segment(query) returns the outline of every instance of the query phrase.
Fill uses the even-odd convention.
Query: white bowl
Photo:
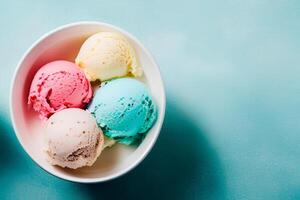
[[[23,56],[18,65],[12,81],[10,100],[10,108],[12,121],[15,132],[20,143],[24,149],[29,155],[41,168],[54,175],[63,179],[76,182],[86,183],[103,182],[120,176],[131,170],[141,162],[151,150],[160,132],[164,117],[166,104],[164,86],[158,66],[149,52],[137,39],[127,32],[117,27],[108,24],[97,22],[79,22],[68,24],[53,30],[43,36],[32,45]],[[27,99],[31,82],[36,71],[44,64],[51,61],[59,59],[69,60],[74,62],[75,57],[83,41],[89,36],[100,31],[111,31],[123,34],[129,41],[135,49],[140,64],[144,70],[144,76],[143,80],[149,88],[158,106],[159,110],[158,118],[155,124],[149,132],[143,142],[136,148],[118,144],[108,149],[104,150],[96,162],[92,167],[86,167],[76,170],[64,169],[51,165],[46,161],[43,149],[43,124],[31,107],[27,105]]]

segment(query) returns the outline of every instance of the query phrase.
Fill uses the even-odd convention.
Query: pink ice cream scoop
[[[66,108],[84,108],[90,101],[92,97],[92,91],[90,83],[86,78],[84,74],[74,63],[67,61],[60,60],[51,62],[41,67],[35,75],[33,81],[32,81],[28,99],[28,104],[32,104],[35,111],[39,112],[41,119],[46,119],[56,112]]]

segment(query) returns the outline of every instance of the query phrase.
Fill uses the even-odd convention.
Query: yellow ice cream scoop
[[[83,43],[77,56],[74,62],[81,68],[82,68],[86,75],[89,80],[92,81],[98,80],[103,81],[108,80],[114,78],[121,77],[129,75],[133,76],[138,77],[142,76],[143,72],[137,61],[134,50],[126,39],[126,38],[121,35],[117,33],[111,32],[100,32],[91,36]]]

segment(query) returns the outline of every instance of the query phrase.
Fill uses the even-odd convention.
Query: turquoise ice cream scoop
[[[106,136],[117,141],[117,142],[129,145],[134,144],[139,144],[145,136],[147,132],[153,125],[157,117],[157,107],[145,85],[141,82],[132,78],[119,78],[106,82],[97,90],[93,99],[88,109],[96,119],[98,125],[103,131]]]

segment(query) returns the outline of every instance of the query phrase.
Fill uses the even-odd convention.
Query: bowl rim
[[[114,25],[107,23],[96,21],[78,21],[59,26],[47,32],[38,38],[24,53],[19,61],[15,70],[11,81],[9,99],[9,104],[10,116],[14,131],[15,135],[16,135],[19,142],[23,149],[36,164],[42,169],[48,173],[52,175],[61,179],[73,182],[80,183],[96,183],[108,181],[119,177],[125,174],[133,169],[142,162],[145,158],[150,152],[156,142],[161,130],[165,115],[166,103],[166,96],[164,82],[161,73],[160,69],[155,59],[148,49],[134,36],[128,32]],[[15,86],[16,82],[16,77],[21,69],[21,65],[33,49],[40,43],[50,36],[62,30],[82,25],[91,25],[102,26],[110,28],[114,30],[118,31],[128,37],[132,40],[145,52],[146,56],[151,59],[158,71],[161,81],[161,85],[163,93],[160,98],[162,101],[162,105],[160,108],[161,116],[160,120],[156,122],[158,127],[158,131],[154,134],[153,138],[150,143],[138,158],[134,162],[118,172],[108,176],[101,178],[83,178],[73,177],[67,176],[55,171],[48,171],[47,169],[40,165],[38,161],[33,158],[31,154],[27,150],[24,144],[21,139],[20,132],[17,128],[15,121],[16,116],[15,116],[13,108],[13,90]]]

